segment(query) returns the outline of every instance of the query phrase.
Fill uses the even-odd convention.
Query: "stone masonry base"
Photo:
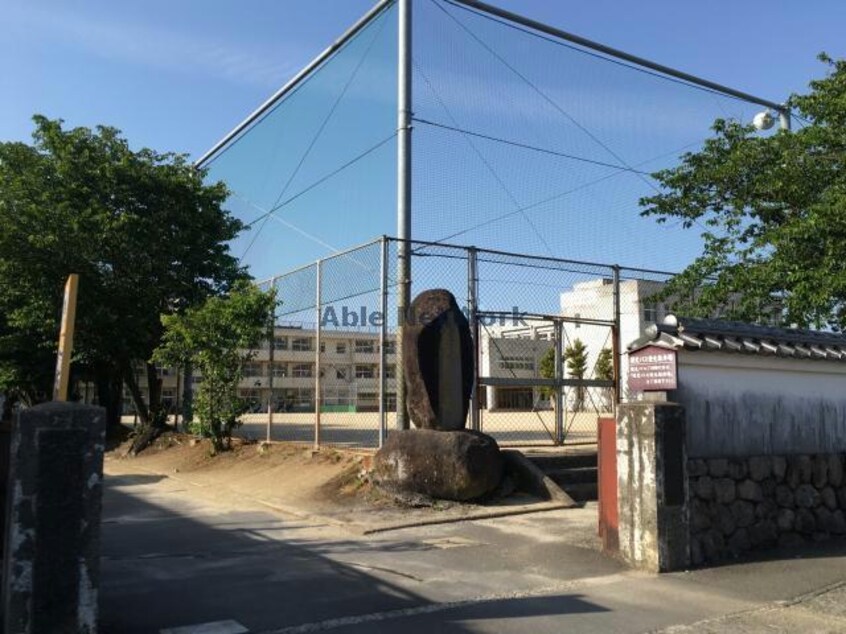
[[[747,551],[800,544],[806,541],[820,541],[835,536],[846,537],[846,479],[844,475],[844,454],[808,455],[694,459],[688,460],[689,511],[691,537],[690,544],[691,564],[700,565],[740,556]]]

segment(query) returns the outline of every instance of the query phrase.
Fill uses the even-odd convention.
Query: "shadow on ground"
[[[268,513],[249,511],[219,512],[221,507],[169,508],[164,493],[142,496],[165,500],[159,505],[132,491],[159,480],[157,476],[113,476],[106,479],[102,536],[101,627],[102,634],[149,634],[167,628],[233,619],[254,633],[342,618],[351,623],[373,621],[373,631],[394,631],[393,615],[436,613],[440,607],[425,597],[426,582],[391,570],[378,574],[332,560],[320,552],[342,552],[351,548],[366,549],[369,545],[342,541],[311,541],[319,524],[301,520],[287,521]],[[504,599],[460,609],[465,618],[484,608],[485,618],[512,618],[536,615],[555,615],[605,611],[577,595]],[[377,547],[382,551],[406,552],[431,548],[419,542],[404,541]],[[448,621],[450,632],[470,632],[461,623]],[[308,539],[297,538],[307,529]],[[393,575],[399,582],[385,581]],[[419,592],[408,589],[418,584]]]

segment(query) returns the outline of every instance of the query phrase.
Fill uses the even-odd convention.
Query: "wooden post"
[[[60,336],[53,394],[53,401],[67,401],[71,355],[72,356],[78,286],[78,274],[69,274],[65,287]]]

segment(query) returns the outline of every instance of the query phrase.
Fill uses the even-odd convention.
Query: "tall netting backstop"
[[[224,180],[231,192],[229,207],[247,227],[231,249],[257,277],[275,284],[282,302],[275,317],[279,350],[262,352],[251,389],[259,402],[256,425],[262,426],[266,409],[272,437],[373,446],[396,424],[403,425],[401,342],[397,307],[424,288],[449,288],[466,307],[476,337],[478,378],[471,423],[515,443],[589,440],[595,415],[613,408],[620,395],[619,368],[623,346],[648,322],[660,318],[663,308],[653,298],[672,271],[682,270],[701,249],[698,233],[642,217],[640,199],[659,191],[653,173],[676,165],[683,153],[699,149],[717,117],[747,122],[764,107],[785,114],[779,105],[576,37],[559,29],[470,0],[398,0],[380,2],[347,33],[198,162],[213,180]]]

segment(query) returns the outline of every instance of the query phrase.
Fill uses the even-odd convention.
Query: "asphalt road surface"
[[[101,631],[105,634],[159,633],[208,634],[333,631],[342,633],[361,632],[551,633],[556,632],[846,632],[846,549],[843,544],[822,546],[799,553],[778,553],[768,561],[736,564],[697,572],[655,576],[631,572],[592,549],[595,511],[589,508],[416,528],[369,536],[359,535],[317,519],[307,520],[263,510],[226,492],[197,488],[187,482],[149,475],[107,476],[104,503],[101,600]]]

